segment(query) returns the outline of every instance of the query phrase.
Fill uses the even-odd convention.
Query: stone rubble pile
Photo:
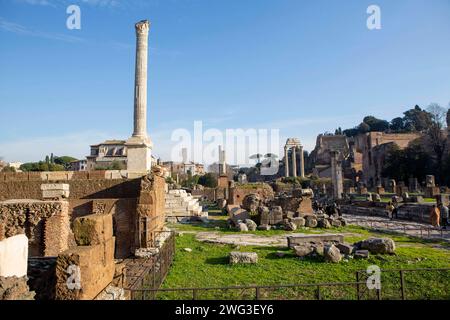
[[[386,238],[372,238],[357,242],[352,245],[334,240],[316,241],[311,241],[298,244],[292,247],[295,255],[301,258],[310,257],[323,257],[324,261],[332,263],[338,263],[345,259],[368,259],[370,254],[395,254],[395,243],[392,239]]]
[[[316,215],[312,209],[305,213],[301,208],[301,203],[305,202],[311,194],[304,190],[293,194],[295,196],[280,195],[274,200],[265,203],[263,199],[259,194],[250,194],[245,197],[241,206],[233,205],[228,205],[225,209],[229,216],[228,222],[229,227],[243,232],[250,231],[259,230],[282,229],[288,231],[294,231],[302,227],[329,229],[334,227],[337,228],[348,225],[344,218],[337,216],[324,214],[320,212]]]

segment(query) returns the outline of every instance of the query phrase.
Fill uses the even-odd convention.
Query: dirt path
[[[311,236],[315,234],[320,235],[324,233],[289,233],[267,236],[257,235],[249,233],[234,233],[230,234],[214,231],[183,231],[179,233],[196,234],[196,240],[209,243],[226,244],[246,246],[279,247],[287,247],[287,237],[289,236],[302,235]],[[344,237],[357,236],[361,236],[360,234],[352,233],[338,233],[339,235],[343,235]]]
[[[437,239],[446,241],[450,241],[450,229],[446,230],[438,229],[426,224],[408,221],[391,220],[387,218],[370,216],[362,216],[348,215],[344,214],[344,217],[350,225],[351,224],[369,228],[376,230],[389,231],[426,239]]]

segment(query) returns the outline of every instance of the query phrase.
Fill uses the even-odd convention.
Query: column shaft
[[[297,172],[296,155],[296,151],[297,147],[293,147],[292,150],[292,157],[293,173],[293,177],[297,177]]]
[[[136,24],[136,53],[135,76],[134,108],[134,129],[133,136],[142,137],[147,137],[147,132],[146,124],[147,120],[147,76],[148,54],[148,41],[149,21],[142,21]]]
[[[300,165],[300,169],[301,177],[304,178],[305,176],[304,159],[303,147],[301,145],[300,150],[300,158],[301,162]]]
[[[289,177],[289,162],[288,153],[288,149],[289,148],[285,147],[285,177]]]

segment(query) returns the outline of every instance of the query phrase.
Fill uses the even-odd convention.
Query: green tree
[[[217,187],[217,179],[213,173],[207,173],[204,175],[199,177],[198,182],[198,184],[202,185],[205,187],[213,188]]]
[[[58,157],[54,157],[53,159],[53,163],[61,165],[65,167],[66,168],[68,168],[69,164],[74,161],[75,161],[79,160],[75,158],[70,156],[62,156]]]
[[[432,123],[431,115],[424,110],[422,110],[417,104],[414,108],[404,112],[404,125],[407,131],[423,131],[428,129]]]
[[[343,131],[343,134],[348,137],[353,137],[359,134],[359,132],[358,128],[350,128],[352,129],[347,129]]]
[[[405,129],[404,120],[402,117],[397,117],[393,119],[392,120],[390,124],[390,129],[396,132],[401,132]]]
[[[3,173],[13,172],[12,173],[16,172],[16,169],[14,167],[6,166],[1,170],[0,171]]]
[[[49,163],[42,161],[38,161],[40,162],[35,162],[25,163],[20,166],[20,170],[25,171],[23,172],[36,171],[63,171],[66,169],[61,165]]]
[[[383,177],[389,177],[398,181],[402,181],[407,182],[410,177],[414,177],[424,181],[426,175],[434,172],[433,171],[432,162],[429,153],[427,153],[419,142],[412,142],[408,147],[402,150],[398,146],[393,144],[387,153],[382,172]]]
[[[450,104],[449,102],[449,107],[446,114],[446,123],[448,128],[450,128]]]
[[[379,132],[383,132],[387,130],[389,127],[389,122],[385,120],[382,120],[372,116],[367,116],[363,119],[363,123],[367,124],[369,127],[369,131]]]
[[[188,188],[192,188],[196,185],[197,185],[199,180],[199,176],[197,175],[192,176],[192,174],[190,170],[189,169],[187,176],[181,183],[182,186]]]
[[[370,127],[367,123],[363,122],[358,126],[358,133],[365,133],[370,132]]]
[[[125,164],[121,161],[117,160],[113,160],[110,165],[104,166],[97,166],[96,165],[95,170],[125,170],[126,168]]]
[[[434,162],[436,165],[436,179],[439,184],[443,178],[444,173],[444,169],[443,165],[447,150],[447,136],[443,129],[445,125],[446,119],[446,109],[435,103],[433,103],[428,106],[427,111],[431,119],[431,123],[427,129],[426,132],[428,143],[432,150],[433,154]]]

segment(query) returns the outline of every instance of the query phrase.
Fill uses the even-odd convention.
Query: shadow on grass
[[[213,258],[209,258],[205,259],[205,263],[207,264],[214,265],[228,265],[229,263],[229,257],[215,257]]]
[[[292,251],[287,247],[267,246],[257,246],[259,247],[254,247],[254,251],[277,251],[285,253],[288,253]]]
[[[269,260],[274,260],[289,259],[296,258],[295,254],[289,251],[282,251],[280,250],[279,252],[283,252],[285,254],[281,256],[280,256],[278,252],[271,252],[272,253],[267,254],[265,258]]]

